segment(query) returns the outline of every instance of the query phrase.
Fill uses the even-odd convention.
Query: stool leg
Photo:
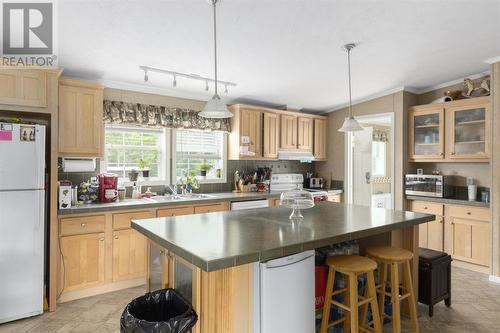
[[[412,281],[410,265],[410,261],[405,261],[403,269],[404,270],[406,289],[407,287],[410,294],[408,301],[410,316],[413,332],[419,333],[418,316],[417,318],[416,302],[414,290]]]
[[[327,333],[328,329],[329,319],[330,315],[332,295],[333,291],[334,285],[335,270],[331,267],[330,266],[327,281],[325,296],[324,302],[322,319],[320,331],[322,333]]]
[[[361,313],[360,322],[360,326],[366,326],[367,321],[368,303],[366,303],[361,306]],[[364,296],[365,298],[369,298],[370,296],[368,285],[368,276],[369,272],[366,273],[367,277],[367,281],[364,292]]]
[[[374,332],[377,333],[381,333],[382,331],[379,310],[377,302],[377,297],[374,278],[373,271],[367,273],[367,285],[368,297],[371,298],[370,304],[371,306],[373,320]],[[365,317],[361,320],[365,321]]]
[[[391,295],[392,311],[392,315],[393,333],[401,333],[400,311],[399,290],[399,284],[398,263],[391,263]]]
[[[358,305],[358,289],[357,291],[358,286],[357,275],[353,273],[349,275],[349,286],[350,294],[349,292],[350,306],[350,321],[351,333],[355,333],[359,332],[359,328]]]
[[[378,296],[378,302],[380,315],[380,319],[382,326],[384,322],[385,297],[385,288],[387,277],[387,268],[385,263],[380,263],[380,269],[379,284],[382,284],[380,292],[381,291]]]

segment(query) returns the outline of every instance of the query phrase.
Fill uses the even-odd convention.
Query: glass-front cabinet
[[[479,104],[461,107],[455,107],[447,109],[447,116],[449,120],[448,153],[450,159],[487,159],[489,156],[489,131],[488,106]]]
[[[490,142],[491,138],[490,121],[490,103],[489,96],[471,99],[466,99],[444,103],[416,106],[409,109],[408,127],[409,135],[409,157],[411,161],[432,161],[436,162],[443,161],[488,161],[490,154]]]
[[[410,159],[432,160],[444,158],[444,108],[439,109],[425,110],[410,110],[409,124],[410,134]]]

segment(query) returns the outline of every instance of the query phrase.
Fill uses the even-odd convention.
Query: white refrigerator
[[[45,127],[40,125],[32,125],[0,123],[0,323],[6,322],[43,313],[44,255],[45,203]]]

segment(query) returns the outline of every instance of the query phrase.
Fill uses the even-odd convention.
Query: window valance
[[[132,125],[136,126],[153,127],[179,128],[190,129],[208,130],[230,132],[230,119],[213,119],[198,117],[198,111],[174,107],[169,107],[125,102],[104,100],[103,114],[104,122],[110,124]]]

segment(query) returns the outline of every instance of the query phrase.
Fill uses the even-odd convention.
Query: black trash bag
[[[122,314],[120,323],[121,333],[183,333],[187,332],[196,324],[198,317],[192,306],[180,293],[173,289],[162,289],[144,295],[135,299],[127,305]]]

